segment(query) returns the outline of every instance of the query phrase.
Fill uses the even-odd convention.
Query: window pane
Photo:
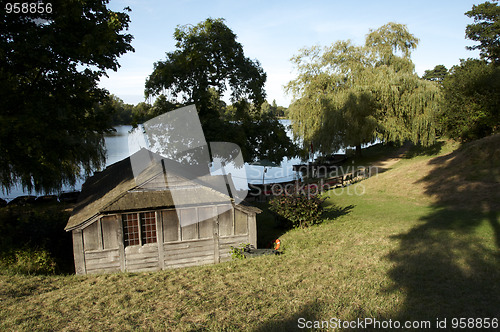
[[[100,249],[98,245],[98,235],[99,237],[98,228],[98,224],[99,223],[95,222],[83,229],[84,245],[84,249],[87,250],[96,250]]]
[[[124,232],[124,241],[125,246],[140,245],[139,236],[139,231],[137,215],[135,212],[131,214],[126,214],[122,215],[123,224]]]
[[[239,235],[243,235],[248,233],[248,224],[247,215],[243,212],[239,210],[235,209],[235,234]]]
[[[189,209],[184,209],[180,211],[181,221],[181,228],[182,240],[189,240],[198,239],[197,225],[198,221],[197,216],[196,209],[193,208]]]
[[[150,243],[155,243],[157,242],[156,233],[156,221],[155,212],[146,212],[140,214],[141,222],[142,238],[142,242],[143,244]]]
[[[162,212],[163,218],[164,241],[165,242],[177,241],[178,239],[178,233],[179,221],[177,216],[177,212],[174,210],[166,210]]]
[[[219,213],[219,235],[222,236],[229,236],[233,235],[233,211],[232,209],[226,210],[228,211],[222,212],[227,208],[225,207],[218,207]]]
[[[101,218],[102,231],[103,235],[103,243],[104,249],[113,249],[118,248],[118,240],[117,236],[118,226],[118,219],[114,216],[106,216]]]
[[[199,228],[199,235],[200,239],[205,238],[213,238],[214,230],[214,221],[215,217],[213,216],[215,209],[214,207],[200,207],[199,209],[198,207],[199,221],[200,219]]]

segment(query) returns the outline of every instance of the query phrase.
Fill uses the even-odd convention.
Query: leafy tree
[[[277,106],[276,100],[273,100],[272,104],[270,104],[266,101],[262,104],[261,109],[261,113],[276,117],[284,117],[285,115],[286,108],[281,106]]]
[[[228,141],[236,143],[241,147],[245,159],[254,159],[260,156],[270,159],[277,158],[283,154],[295,154],[294,146],[284,133],[284,128],[270,117],[262,116],[258,111],[265,98],[264,86],[266,75],[258,62],[245,57],[242,45],[236,41],[236,36],[224,23],[223,19],[208,19],[196,25],[178,26],[174,33],[177,50],[167,53],[166,60],[155,63],[153,72],[146,81],[145,93],[147,97],[163,95],[172,103],[195,104],[197,108],[207,141]],[[261,131],[268,130],[267,135],[273,132],[282,140],[272,143],[273,150],[281,145],[281,149],[268,155],[271,150],[264,142],[259,131],[255,126],[261,126]],[[225,93],[229,93],[233,106],[228,108],[219,100]],[[229,122],[228,116],[234,122]]]
[[[87,174],[102,166],[105,160],[103,135],[110,127],[111,115],[95,104],[105,101],[107,91],[97,86],[98,80],[109,69],[118,70],[118,56],[133,50],[131,44],[132,36],[123,32],[128,29],[129,17],[126,12],[113,12],[107,8],[107,1],[101,0],[75,1],[53,0],[51,13],[7,13],[4,6],[0,10],[0,128],[0,185],[6,191],[19,181],[25,189],[38,191],[50,191],[59,189],[62,184],[73,184],[83,171]]]
[[[474,24],[469,24],[466,29],[466,38],[479,42],[479,45],[468,47],[468,49],[474,50],[478,49],[480,52],[481,58],[486,59],[496,64],[500,64],[500,7],[497,2],[497,0],[492,0],[495,2],[487,2],[477,5],[473,5],[472,9],[464,14],[471,18],[474,18]]]
[[[440,118],[446,132],[451,137],[465,142],[483,137],[499,131],[500,127],[500,23],[500,6],[496,3],[487,2],[473,6],[471,10],[465,13],[468,17],[473,17],[476,23],[466,26],[466,35],[468,39],[479,41],[479,45],[468,47],[472,50],[479,49],[482,60],[474,59],[462,60],[460,65],[452,67],[449,74],[444,80],[444,97],[443,110]]]
[[[145,102],[141,102],[139,103],[133,107],[132,114],[132,124],[135,126],[140,123],[142,123],[148,120],[149,119],[153,118],[152,114],[151,105]]]
[[[112,94],[111,94],[103,101],[94,106],[100,108],[100,112],[111,115],[111,124],[114,125],[132,124],[132,117],[133,105],[127,104],[123,102],[120,98]]]
[[[331,153],[348,146],[355,146],[358,154],[361,150],[361,145],[372,141],[377,137],[387,142],[401,142],[408,139],[427,145],[435,140],[434,117],[439,99],[439,89],[431,83],[420,79],[414,72],[414,66],[410,59],[411,50],[415,48],[419,40],[409,33],[405,25],[390,23],[368,33],[365,46],[357,46],[348,41],[338,41],[329,47],[321,48],[317,46],[301,50],[300,54],[292,58],[299,72],[298,77],[287,85],[287,91],[294,96],[294,101],[289,108],[289,115],[292,120],[292,128],[295,134],[303,139],[304,148],[308,148],[312,142],[320,152]]]
[[[474,59],[470,59],[465,61],[463,59],[459,66],[452,67],[451,72],[444,80],[444,107],[442,118],[446,131],[451,138],[458,139],[462,141],[468,141],[487,136],[500,130],[500,67],[488,64],[484,61]]]
[[[425,71],[423,76],[421,77],[424,79],[442,84],[442,83],[444,79],[448,74],[448,69],[443,65],[437,65],[431,70],[427,70]]]
[[[194,26],[190,25],[180,26],[175,29],[174,36],[178,50],[167,53],[167,59],[154,64],[154,70],[147,80],[145,92],[146,96],[158,96],[166,91],[174,98],[179,98],[184,103],[195,103],[199,111],[200,118],[203,124],[213,119],[218,114],[210,106],[212,95],[210,88],[214,89],[219,95],[223,95],[229,86],[232,102],[247,98],[258,106],[264,101],[264,92],[263,87],[266,79],[266,75],[258,62],[245,57],[242,45],[236,41],[236,36],[224,23],[223,19],[208,19]]]

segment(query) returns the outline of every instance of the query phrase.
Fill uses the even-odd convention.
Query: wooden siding
[[[86,273],[85,264],[85,260],[83,244],[83,235],[81,230],[75,230],[72,232],[73,244],[73,250],[74,256],[75,270],[76,274],[84,274]]]
[[[231,253],[230,255],[231,246],[236,247],[240,246],[242,244],[250,243],[249,242],[248,234],[243,236],[239,236],[223,237],[219,238],[219,252],[220,260],[221,262],[230,261],[231,259]]]
[[[166,268],[183,267],[215,263],[214,262],[215,257],[214,252],[214,239],[207,239],[205,240],[183,241],[182,242],[168,243],[164,244],[164,265]]]
[[[159,266],[158,243],[148,244],[141,246],[131,246],[125,247],[125,269],[130,272],[135,271],[144,271],[159,270]]]
[[[120,254],[118,249],[110,249],[112,250],[90,251],[85,252],[86,273],[115,272],[120,272],[120,262],[119,260]]]
[[[85,228],[83,230],[83,241],[84,249],[85,251],[94,250],[99,250],[100,248],[98,239],[99,235],[98,228],[98,222],[94,222],[89,225]]]
[[[119,224],[117,216],[113,215],[114,216],[105,216],[101,218],[102,236],[103,245],[103,249],[119,249],[118,229],[122,226]]]
[[[244,209],[219,205],[213,206],[186,208],[178,210],[156,210],[157,243],[128,246],[124,245],[122,220],[121,215],[114,215],[104,216],[87,225],[82,229],[73,231],[73,244],[75,255],[75,266],[77,274],[105,272],[134,271],[149,271],[217,263],[231,260],[230,247],[235,247],[248,243],[256,245],[256,219],[255,212],[250,212]],[[196,222],[182,227],[176,212],[180,212],[181,221]]]

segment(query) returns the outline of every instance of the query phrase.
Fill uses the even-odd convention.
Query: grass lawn
[[[282,256],[266,256],[207,266],[146,273],[129,273],[81,276],[66,275],[38,276],[0,274],[0,330],[177,330],[202,331],[209,330],[288,331],[297,329],[299,319],[326,321],[334,317],[343,321],[369,318],[397,321],[428,321],[435,327],[436,319],[448,318],[447,327],[451,327],[451,318],[500,318],[500,255],[499,184],[496,168],[500,138],[496,137],[494,142],[488,141],[478,148],[485,156],[481,162],[471,149],[455,150],[456,146],[448,142],[434,150],[414,151],[383,173],[354,185],[327,192],[325,222],[309,228],[285,231],[274,228],[270,214],[266,210],[258,217],[260,244],[279,236],[285,252]],[[472,169],[476,172],[472,178],[466,176]]]

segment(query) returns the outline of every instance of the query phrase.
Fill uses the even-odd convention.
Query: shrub
[[[245,253],[244,255],[245,249],[250,247],[250,244],[248,243],[244,243],[239,246],[240,247],[233,247],[232,245],[230,250],[231,256],[233,260],[244,259],[246,258]]]
[[[285,220],[288,225],[295,228],[304,228],[321,222],[321,217],[323,210],[322,204],[324,200],[318,196],[307,195],[300,193],[296,193],[292,195],[283,195],[277,196],[270,200],[269,205],[269,209]]]
[[[74,271],[71,233],[65,231],[64,229],[70,214],[65,210],[69,206],[61,203],[48,203],[46,204],[31,205],[21,206],[8,206],[0,209],[0,257],[4,257],[1,265],[10,270],[13,265],[12,261],[22,261],[21,265],[28,265],[39,264],[43,257],[50,257],[56,262],[57,268],[56,273],[70,273]],[[30,262],[26,255],[35,255],[39,259]],[[51,273],[49,268],[47,273]]]
[[[55,261],[48,251],[43,249],[33,249],[27,248],[25,249],[17,250],[10,255],[5,255],[1,260],[1,268],[11,272],[25,274],[54,274],[56,269],[56,265]]]

